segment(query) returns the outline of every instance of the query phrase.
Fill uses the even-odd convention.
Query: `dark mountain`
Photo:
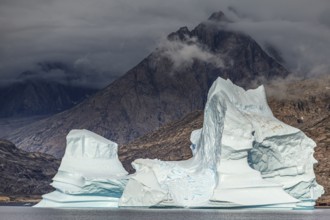
[[[96,89],[87,88],[75,86],[66,85],[56,82],[51,82],[39,79],[32,80],[27,80],[9,85],[0,87],[0,104],[1,102],[0,111],[0,117],[28,116],[52,114],[57,113],[72,107],[96,92]]]
[[[83,70],[80,72],[71,65],[71,66],[62,62],[51,61],[45,61],[36,64],[32,69],[22,72],[12,83],[1,83],[0,88],[0,118],[9,117],[22,117],[40,115],[49,115],[63,111],[72,107],[96,92],[97,89],[89,87],[83,84],[87,77]]]
[[[53,157],[48,155],[44,155],[40,153],[29,153],[16,148],[14,144],[8,141],[0,139],[0,195],[25,195],[23,196],[32,195],[40,195],[48,192],[52,190],[52,187],[49,185],[53,176],[55,175],[59,166],[59,161]]]
[[[250,36],[226,30],[226,20],[222,12],[212,14],[210,19],[200,24],[191,31],[184,27],[169,35],[167,41],[131,70],[104,89],[80,104],[67,111],[24,127],[10,134],[7,138],[25,150],[45,152],[59,157],[63,155],[65,144],[65,137],[72,128],[83,128],[88,129],[119,143],[126,143],[171,121],[176,120],[193,111],[203,109],[209,87],[217,77],[230,78],[233,82],[246,88],[258,82],[276,77],[282,77],[288,75],[288,71],[265,52]]]
[[[330,184],[329,180],[330,174],[330,86],[330,76],[320,78],[303,80],[295,80],[283,85],[283,82],[276,82],[271,85],[266,86],[270,106],[275,116],[289,125],[299,128],[315,141],[317,145],[314,156],[319,161],[314,168],[318,183],[324,187],[325,193],[318,201],[318,205],[330,205]],[[129,143],[119,147],[119,157],[126,169],[130,172],[135,172],[130,163],[139,158],[143,158],[158,159],[170,161],[184,160],[189,159],[192,155],[190,148],[190,136],[192,131],[203,127],[203,111],[195,111],[176,121],[169,123],[154,131],[138,138]],[[280,96],[280,92],[287,96]]]

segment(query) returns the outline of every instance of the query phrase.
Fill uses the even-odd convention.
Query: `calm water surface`
[[[251,210],[242,210],[190,209],[61,209],[41,208],[2,206],[0,206],[0,220],[59,220],[57,219],[65,220],[69,219],[82,220],[86,220],[93,219],[97,220],[110,219],[120,220],[124,219],[133,220],[156,220],[160,219],[165,220],[175,219],[192,220],[198,219],[207,220],[223,219],[224,220],[259,220],[263,219],[268,220],[283,220],[287,219],[298,220],[330,220],[330,209],[320,209],[308,211],[281,211]]]

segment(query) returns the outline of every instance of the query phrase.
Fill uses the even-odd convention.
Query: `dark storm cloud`
[[[48,61],[64,62],[70,65],[89,79],[94,78],[93,85],[103,86],[132,67],[154,49],[159,43],[159,39],[182,26],[193,27],[206,18],[214,11],[222,10],[235,22],[230,28],[248,33],[262,44],[271,43],[280,51],[288,67],[295,71],[302,71],[306,73],[323,73],[329,71],[329,65],[327,59],[330,55],[329,47],[330,31],[330,21],[328,16],[330,8],[329,1],[325,0],[208,0],[201,1],[193,0],[90,0],[1,0],[0,5],[0,80],[15,78],[22,71],[35,69],[37,63]],[[63,72],[55,72],[51,74],[63,75]]]

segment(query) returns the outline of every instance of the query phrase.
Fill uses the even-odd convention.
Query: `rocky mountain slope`
[[[155,131],[142,136],[125,145],[120,146],[119,151],[119,157],[126,170],[133,174],[134,170],[130,164],[136,159],[141,158],[160,159],[166,161],[186,160],[192,157],[192,153],[189,147],[191,143],[190,140],[190,135],[192,131],[201,128],[203,123],[203,111],[197,110],[176,121],[167,124],[163,126]]]
[[[330,205],[330,122],[330,76],[323,76],[325,77],[304,80],[298,79],[287,82],[283,81],[272,83],[266,86],[270,106],[275,116],[286,123],[299,128],[303,131],[317,143],[315,150],[315,157],[319,162],[315,167],[315,171],[318,183],[324,186],[326,193],[318,201],[318,205]],[[143,136],[119,148],[119,156],[125,167],[129,172],[135,172],[129,163],[138,158],[157,158],[163,160],[181,160],[190,158],[192,154],[190,150],[190,133],[194,130],[202,127],[203,121],[203,111],[196,111],[187,115],[180,120],[168,124],[153,132]]]
[[[49,185],[52,177],[55,175],[59,166],[59,161],[53,157],[48,155],[44,155],[40,153],[29,153],[16,148],[14,144],[6,140],[0,139],[0,195],[20,195],[24,196],[29,195],[40,195],[48,192],[52,190],[52,187]]]
[[[176,32],[170,34],[167,41],[123,76],[98,93],[82,103],[69,110],[19,129],[5,137],[12,141],[19,147],[29,151],[36,151],[45,152],[59,157],[63,155],[65,144],[65,136],[73,128],[84,128],[90,130],[119,143],[126,143],[169,122],[180,118],[187,114],[196,110],[202,110],[206,101],[207,92],[213,81],[219,76],[231,79],[234,83],[248,88],[251,82],[278,77],[287,76],[287,70],[266,53],[252,38],[246,35],[226,30],[226,24],[227,20],[222,12],[216,12],[208,20],[199,24],[191,31],[186,27],[181,28]]]
[[[35,116],[17,117],[10,117],[0,118],[0,138],[2,138],[6,136],[12,132],[22,127],[33,123],[39,120],[49,117],[49,115],[37,115]]]

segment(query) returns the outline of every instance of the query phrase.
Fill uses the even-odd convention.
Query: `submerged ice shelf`
[[[276,119],[268,106],[263,86],[253,90],[245,90],[235,85],[231,81],[218,78],[210,88],[204,114],[203,128],[192,132],[191,137],[193,157],[185,161],[165,161],[146,159],[137,159],[132,164],[137,173],[128,176],[117,156],[117,144],[86,130],[72,130],[67,137],[67,148],[59,170],[52,184],[57,191],[44,195],[37,207],[161,207],[165,206],[188,207],[255,207],[270,208],[301,209],[313,207],[315,201],[323,192],[323,188],[316,183],[313,168],[313,164],[317,162],[313,157],[315,143],[302,132]]]

